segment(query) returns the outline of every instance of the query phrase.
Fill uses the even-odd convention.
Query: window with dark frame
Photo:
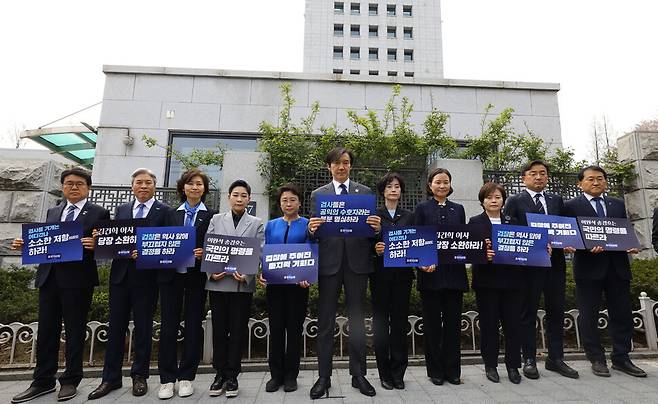
[[[369,26],[369,36],[370,38],[374,38],[378,37],[378,26]]]
[[[387,52],[387,60],[390,61],[397,61],[397,50],[395,49],[388,49]]]
[[[333,69],[333,74],[343,74],[343,69]]]
[[[334,13],[337,14],[343,14],[344,12],[344,3],[342,2],[334,2]]]
[[[351,3],[350,6],[350,14],[353,15],[360,15],[360,3]]]
[[[334,46],[333,49],[333,59],[343,59],[343,47],[341,46]]]
[[[344,28],[343,24],[334,24],[334,36],[337,37],[343,37],[344,35]]]
[[[369,73],[370,76],[378,76],[379,74],[379,72],[375,70],[370,70]]]
[[[387,29],[387,38],[390,39],[395,39],[396,37],[396,32],[397,28],[394,26],[388,26]]]
[[[391,4],[387,5],[387,16],[391,17],[395,17],[396,15],[396,5],[394,4]]]
[[[368,60],[375,61],[379,59],[378,56],[378,49],[376,48],[369,48]]]
[[[414,60],[413,51],[414,50],[409,49],[405,49],[404,52],[404,61],[407,62],[411,62]]]
[[[394,77],[398,76],[398,72],[394,71],[388,71],[387,75],[390,77]]]
[[[404,35],[404,39],[410,40],[408,39],[413,39],[413,28],[411,27],[404,27],[403,29]]]
[[[360,37],[360,26],[358,25],[351,25],[350,28],[350,36],[353,37]]]
[[[412,6],[410,5],[403,5],[403,16],[406,17],[412,17]]]
[[[378,14],[378,4],[374,3],[370,3],[369,6],[369,15],[372,16],[377,16]]]
[[[360,70],[356,69],[351,69],[350,71],[350,75],[358,75],[360,74]]]
[[[360,48],[356,47],[352,47],[351,49],[350,47],[350,59],[353,60],[359,60],[360,58]]]
[[[404,75],[405,77],[409,77],[413,78],[414,76],[414,72],[405,72]]]

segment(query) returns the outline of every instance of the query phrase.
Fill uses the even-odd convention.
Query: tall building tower
[[[304,72],[381,76],[401,76],[423,78],[443,78],[440,0],[306,0],[304,58]]]

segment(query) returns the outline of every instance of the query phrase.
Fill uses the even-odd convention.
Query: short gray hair
[[[156,176],[150,169],[144,168],[137,168],[131,175],[131,184],[134,183],[135,178],[139,175],[144,174],[148,174],[153,180],[155,185],[156,183],[157,185],[157,180]]]

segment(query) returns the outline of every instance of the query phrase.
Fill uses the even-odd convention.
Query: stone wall
[[[658,204],[658,132],[631,132],[619,138],[617,142],[620,160],[634,162],[637,176],[630,189],[625,195],[625,201],[628,215],[635,227],[642,249],[639,258],[649,258],[656,257],[656,253],[653,249],[651,241],[653,210]]]

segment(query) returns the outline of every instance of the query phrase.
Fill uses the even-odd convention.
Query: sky
[[[102,100],[104,81],[102,66],[106,64],[277,71],[301,71],[303,66],[304,0],[178,1],[165,0],[111,1],[72,0],[51,1],[22,0],[3,2],[0,8],[0,36],[5,57],[0,66],[0,147],[12,147],[12,135],[22,129],[34,129]],[[606,117],[613,135],[629,132],[639,121],[658,117],[658,23],[658,2],[651,0],[614,1],[610,0],[442,0],[444,77],[454,79],[498,80],[560,83],[559,99],[563,145],[574,149],[579,158],[591,158],[592,122]],[[55,125],[77,124],[81,121],[98,124],[100,105],[59,122]]]

